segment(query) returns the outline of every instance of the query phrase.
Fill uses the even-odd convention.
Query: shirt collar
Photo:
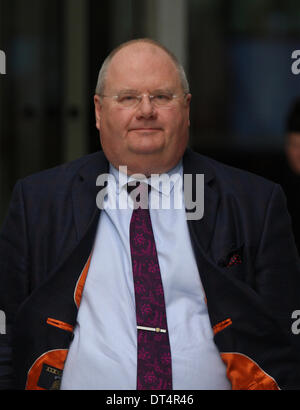
[[[173,189],[175,185],[182,176],[183,170],[182,163],[181,159],[178,164],[173,168],[166,173],[170,179],[170,183],[161,183],[161,174],[154,174],[150,177],[141,179],[135,178],[133,176],[129,176],[125,173],[118,170],[110,163],[109,167],[109,171],[111,175],[115,178],[116,184],[117,194],[120,194],[121,190],[126,189],[127,182],[134,181],[138,181],[146,183],[152,187],[150,188],[156,190],[164,195],[169,196]]]

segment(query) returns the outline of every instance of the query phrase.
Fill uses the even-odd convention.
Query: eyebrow
[[[116,93],[119,94],[129,93],[134,94],[141,94],[141,92],[137,90],[131,89],[123,89]],[[151,91],[150,93],[156,93],[163,92],[174,93],[174,91],[169,88],[164,88],[166,89],[159,88],[161,89],[156,89]]]
[[[174,91],[168,88],[163,88],[165,89],[157,89],[152,91],[153,93],[166,92],[173,94],[174,92]]]
[[[138,90],[130,89],[123,89],[119,91],[118,90],[117,94],[126,93],[139,93],[139,92]]]

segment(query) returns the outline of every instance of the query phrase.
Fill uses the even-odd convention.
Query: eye
[[[133,95],[129,95],[130,94],[126,95],[121,95],[118,97],[118,101],[121,102],[128,102],[135,101],[137,97]]]
[[[164,101],[173,99],[172,98],[172,94],[166,93],[161,93],[157,94],[154,94],[154,98],[157,100],[162,100]]]
[[[156,98],[158,100],[170,100],[171,98],[171,96],[167,94],[159,94],[153,97]]]
[[[120,106],[122,106],[128,108],[136,106],[138,104],[139,100],[138,96],[133,94],[122,94],[120,95],[119,95],[117,100]]]
[[[160,94],[153,95],[153,99],[155,103],[159,105],[163,105],[167,104],[172,100],[172,96],[171,94],[163,93],[158,93]]]

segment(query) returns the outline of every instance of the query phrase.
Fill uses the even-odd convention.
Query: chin
[[[161,153],[163,150],[163,145],[161,144],[155,144],[151,145],[138,145],[140,146],[135,145],[131,147],[130,146],[130,151],[135,154],[138,155],[153,155]]]

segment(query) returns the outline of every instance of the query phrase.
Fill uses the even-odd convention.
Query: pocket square
[[[226,254],[224,251],[224,255],[219,261],[219,266],[226,267],[230,267],[235,265],[242,264],[243,260],[242,256],[243,252],[243,245],[239,247],[233,247],[232,245],[231,249],[227,249],[227,250]]]
[[[242,261],[241,257],[239,253],[234,253],[236,254],[233,254],[230,258],[229,262],[227,263],[226,267],[230,267],[237,264],[241,264],[242,262]]]

